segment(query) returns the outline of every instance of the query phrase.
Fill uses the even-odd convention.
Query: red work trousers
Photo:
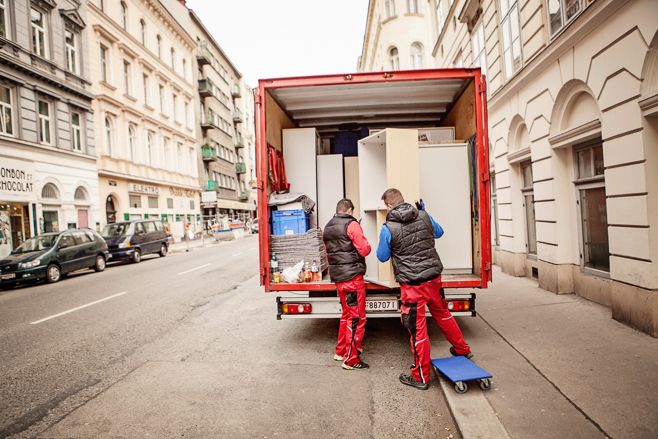
[[[338,295],[340,299],[342,309],[342,313],[339,326],[336,354],[342,356],[344,363],[351,366],[361,361],[359,356],[362,352],[362,343],[365,331],[366,319],[365,301],[366,295],[364,280],[363,275],[359,275],[349,281],[336,283]]]
[[[414,357],[414,363],[411,368],[411,374],[416,381],[427,383],[430,378],[430,341],[428,337],[425,306],[429,308],[432,317],[444,334],[446,338],[451,344],[458,355],[465,355],[470,352],[470,348],[463,338],[460,328],[450,313],[445,300],[441,295],[440,287],[441,283],[441,276],[433,280],[416,285],[401,284],[401,315],[402,323],[410,334],[411,351]]]

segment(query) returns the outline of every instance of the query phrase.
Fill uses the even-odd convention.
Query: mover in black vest
[[[382,263],[391,258],[396,281],[401,285],[401,318],[403,324],[410,334],[411,351],[414,357],[414,364],[411,368],[411,375],[402,374],[398,377],[402,383],[425,391],[429,386],[430,372],[430,343],[427,332],[425,306],[429,308],[432,316],[452,346],[450,350],[451,354],[472,357],[470,348],[464,340],[458,325],[448,310],[441,289],[441,274],[443,266],[435,247],[434,240],[440,238],[444,232],[442,228],[428,213],[405,202],[399,189],[390,188],[381,196],[388,210],[387,221],[380,233],[377,256]]]
[[[364,275],[366,271],[365,257],[370,253],[371,247],[364,235],[360,224],[353,216],[354,204],[348,199],[342,199],[337,203],[336,212],[333,218],[329,221],[324,230],[323,237],[327,252],[331,280],[335,283],[342,307],[342,314],[339,325],[338,340],[333,360],[342,361],[342,368],[348,370],[369,368],[368,364],[361,360],[362,344],[366,323]]]

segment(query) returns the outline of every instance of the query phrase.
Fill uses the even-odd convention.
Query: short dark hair
[[[395,206],[400,205],[398,204],[404,203],[404,199],[401,192],[395,188],[389,188],[383,193],[382,198],[385,204],[389,204]]]
[[[345,198],[340,200],[337,204],[336,209],[336,213],[346,213],[349,209],[354,209],[354,205],[350,199]]]

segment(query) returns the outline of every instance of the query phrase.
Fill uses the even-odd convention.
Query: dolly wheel
[[[479,381],[479,385],[482,390],[489,390],[491,387],[491,379],[489,378],[484,378],[480,380]]]
[[[460,394],[466,393],[466,392],[468,388],[466,383],[462,381],[459,381],[455,383],[455,391]]]

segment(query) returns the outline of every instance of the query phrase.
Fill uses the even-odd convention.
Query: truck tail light
[[[470,310],[470,301],[468,300],[452,300],[447,302],[447,304],[448,310],[453,311],[466,311]]]
[[[308,303],[302,303],[298,304],[292,303],[287,303],[282,305],[282,314],[306,314],[311,313],[312,309],[312,305]]]

